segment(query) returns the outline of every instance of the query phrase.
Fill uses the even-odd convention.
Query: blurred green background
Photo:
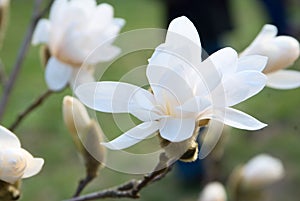
[[[299,146],[300,134],[300,111],[299,107],[300,99],[300,89],[284,91],[265,89],[263,92],[238,106],[242,110],[267,123],[268,127],[260,131],[254,132],[248,132],[232,129],[222,163],[222,174],[225,179],[236,165],[243,163],[259,152],[269,153],[281,159],[286,170],[286,175],[284,179],[268,189],[271,201],[297,200],[300,195],[299,189],[300,183],[300,150]],[[62,118],[61,106],[63,97],[68,94],[73,94],[69,89],[60,93],[52,95],[42,106],[28,116],[15,132],[19,136],[23,146],[35,156],[43,157],[46,162],[41,174],[23,181],[23,194],[21,200],[26,201],[51,201],[69,198],[74,193],[78,180],[84,176],[84,169],[69,135],[63,123]],[[44,70],[40,63],[38,47],[31,47],[17,81],[8,105],[5,116],[1,124],[8,127],[20,112],[47,89],[44,80]],[[227,34],[223,39],[224,45],[232,47],[239,51],[243,50],[253,39],[266,21],[266,16],[257,1],[248,1],[232,0],[232,11],[235,25],[235,29]],[[155,0],[111,0],[105,2],[110,3],[115,7],[115,16],[124,18],[127,22],[122,32],[134,29],[145,28],[164,28],[165,10],[163,1]],[[11,5],[10,22],[2,50],[0,52],[0,56],[9,74],[13,65],[20,45],[26,30],[32,10],[33,0],[13,0]],[[165,200],[188,201],[196,200],[201,189],[200,185],[184,186],[178,181],[174,172],[160,182],[154,184],[143,190],[141,200]],[[105,169],[100,172],[101,177],[97,179],[87,187],[84,193],[96,191],[105,187],[110,187],[137,176],[122,174],[109,169]],[[119,75],[135,66],[130,66],[131,62],[125,61],[115,68],[120,72],[108,72],[106,76],[110,79],[117,79]],[[115,136],[118,131],[110,127],[110,115],[101,122],[104,132],[112,132]],[[294,22],[299,24],[299,10],[292,6],[289,13]],[[151,52],[140,59],[145,63]],[[293,68],[300,70],[300,62],[298,61]]]

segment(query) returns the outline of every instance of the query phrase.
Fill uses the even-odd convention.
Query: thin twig
[[[93,177],[87,174],[87,175],[84,179],[80,180],[79,184],[78,185],[77,189],[73,197],[78,197],[83,190],[95,177]]]
[[[13,87],[21,68],[26,54],[27,53],[30,46],[32,36],[36,26],[41,17],[46,14],[46,13],[50,8],[54,0],[50,0],[48,5],[47,5],[45,9],[41,10],[40,11],[40,7],[41,5],[43,0],[36,0],[34,5],[34,9],[30,24],[27,30],[27,32],[24,38],[21,46],[18,53],[13,69],[9,77],[6,85],[5,86],[4,92],[0,103],[0,120],[1,120],[4,114],[7,103]]]
[[[144,188],[150,184],[166,176],[168,172],[170,172],[172,165],[168,165],[167,162],[168,162],[166,157],[165,154],[161,154],[159,163],[155,169],[155,171],[149,174],[144,176],[143,179],[139,180],[132,180],[125,183],[113,189],[108,189],[101,191],[85,195],[78,197],[72,198],[65,201],[84,201],[100,199],[107,198],[129,198],[136,199],[140,197],[139,192]]]
[[[48,90],[45,92],[39,97],[28,107],[21,113],[18,116],[14,123],[11,125],[9,129],[12,131],[14,131],[17,127],[28,114],[30,113],[44,102],[44,100],[48,98],[53,92],[49,90]]]

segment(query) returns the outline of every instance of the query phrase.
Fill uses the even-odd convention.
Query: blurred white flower
[[[180,17],[175,19],[170,23],[165,43],[158,47],[149,61],[146,74],[153,93],[134,85],[120,82],[96,82],[80,85],[76,90],[77,97],[89,107],[99,111],[113,113],[131,113],[143,122],[105,145],[112,149],[123,149],[132,146],[158,131],[161,138],[173,142],[181,142],[192,137],[199,121],[207,119],[215,119],[231,126],[242,129],[255,130],[266,126],[252,117],[230,107],[243,101],[254,95],[264,88],[266,78],[261,72],[266,63],[266,58],[261,56],[250,56],[245,59],[238,60],[238,55],[232,48],[225,48],[212,55],[206,60],[201,63],[201,43],[196,28],[186,17]],[[258,70],[245,70],[246,67],[252,67]]]
[[[52,56],[47,63],[45,76],[49,89],[56,91],[60,90],[65,87],[68,82],[74,83],[75,78],[80,70],[80,76],[84,77],[82,81],[94,81],[92,74],[86,69],[80,69],[80,66],[84,63],[90,65],[111,60],[120,53],[120,49],[112,44],[115,38],[125,23],[123,19],[113,17],[114,12],[112,6],[104,3],[97,5],[96,0],[56,0],[51,8],[49,20],[43,19],[39,21],[34,33],[32,42],[34,45],[42,43],[48,46]],[[80,77],[76,79],[82,79]]]
[[[28,152],[22,148],[19,139],[11,132],[4,127],[0,126],[0,180],[13,184],[21,179],[30,177],[35,175],[39,173],[44,163],[44,160],[40,158],[35,158]]]
[[[217,182],[212,182],[208,184],[204,187],[204,188],[199,197],[198,201],[226,201],[227,199],[227,195],[224,187],[221,183]]]
[[[295,88],[300,86],[300,72],[292,70],[282,70],[292,65],[296,61],[299,56],[300,49],[299,42],[295,38],[288,36],[276,36],[278,31],[276,27],[268,24],[263,27],[261,31],[254,40],[240,55],[240,57],[257,54],[269,57],[268,58],[268,62],[266,67],[263,72],[267,75],[268,79],[267,86],[274,88],[281,89],[290,89]]]
[[[266,186],[271,184],[283,178],[284,174],[284,168],[282,162],[278,159],[266,154],[261,154],[256,156],[246,163],[243,168],[241,174],[241,180],[243,187],[249,188],[252,189],[259,189]]]

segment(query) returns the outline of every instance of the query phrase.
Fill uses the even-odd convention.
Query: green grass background
[[[300,89],[281,91],[266,88],[264,91],[237,107],[270,125],[266,128],[256,132],[248,132],[232,129],[224,156],[222,173],[225,179],[235,166],[246,161],[257,153],[269,153],[283,160],[286,171],[286,175],[284,179],[269,189],[270,200],[276,201],[289,200],[297,200],[300,195],[299,189],[300,183],[300,150],[299,146],[300,134],[299,128],[300,124]],[[33,155],[45,158],[45,166],[40,174],[23,182],[23,190],[22,201],[49,201],[60,200],[68,198],[74,193],[78,180],[84,176],[84,169],[69,135],[62,121],[61,103],[64,96],[72,93],[69,89],[60,93],[52,95],[42,106],[28,116],[15,132],[22,142],[23,147],[29,150]],[[5,117],[1,124],[8,127],[22,110],[47,89],[44,80],[44,70],[40,63],[38,47],[31,47],[27,55],[8,104]],[[232,0],[232,12],[234,17],[235,29],[224,37],[224,44],[240,51],[248,45],[266,21],[266,17],[262,9],[257,1],[246,1]],[[163,1],[155,0],[108,0],[115,8],[115,16],[125,18],[127,22],[122,32],[140,28],[164,28],[165,11]],[[32,10],[33,0],[13,0],[11,5],[10,22],[3,48],[0,52],[0,56],[9,74],[13,65],[20,45],[26,30]],[[181,185],[176,178],[176,174],[172,173],[165,179],[143,190],[141,200],[168,200],[185,201],[196,200],[201,189],[198,185],[188,188]],[[90,192],[115,185],[136,176],[119,173],[109,169],[105,169],[100,173],[101,177],[95,180],[83,193]],[[115,80],[126,71],[133,67],[134,61],[124,61],[107,73],[105,78]],[[104,116],[102,124],[105,132],[118,135],[120,131],[110,126],[111,116]],[[299,10],[292,6],[289,10],[294,23],[299,23]],[[146,53],[140,56],[141,64],[145,64],[151,52]],[[300,70],[300,61],[293,68]]]

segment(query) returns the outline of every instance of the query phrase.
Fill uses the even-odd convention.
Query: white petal
[[[215,68],[216,68],[224,75],[231,74],[235,72],[236,72],[237,69],[238,55],[236,51],[234,49],[227,47],[228,48],[224,48],[216,52],[209,56],[207,60],[209,60],[213,62]]]
[[[22,177],[22,178],[26,178],[31,177],[39,173],[41,170],[44,163],[44,160],[41,158],[34,158],[30,153],[23,149],[22,149],[24,156],[26,159],[26,168]]]
[[[95,82],[91,83],[87,83],[83,84],[76,88],[76,94],[81,101],[87,106],[95,110],[112,113],[128,113],[130,104],[141,105],[134,101],[139,100],[140,95],[142,99],[145,98],[152,103],[153,101],[153,95],[148,91],[141,88],[137,86],[125,83],[119,82]]]
[[[277,72],[267,74],[268,81],[267,82],[267,86],[272,88],[279,89],[293,89],[299,87],[300,87],[300,72],[292,70],[282,70],[278,71],[275,71]]]
[[[265,24],[260,32],[253,41],[240,55],[241,56],[251,55],[252,54],[257,54],[255,53],[258,45],[259,46],[266,40],[274,38],[277,34],[278,30],[277,30],[276,26],[268,24]]]
[[[68,0],[61,0],[59,1],[54,1],[51,7],[50,12],[49,18],[51,22],[55,21],[60,18],[63,14],[66,7],[67,5],[68,7]]]
[[[89,64],[96,64],[100,62],[104,62],[109,61],[113,59],[118,56],[121,52],[121,49],[115,46],[110,45],[106,43],[103,45],[102,43],[102,45],[100,44],[97,48],[90,52],[85,61]]]
[[[225,97],[226,101],[225,105],[228,106],[232,106],[237,104],[253,96],[262,90],[266,84],[267,78],[264,74],[257,71],[244,71],[237,73],[232,76],[228,76],[218,88],[214,91],[212,95],[214,98],[219,95],[225,93]]]
[[[51,29],[50,21],[45,19],[41,19],[36,26],[34,33],[33,32],[32,44],[35,45],[42,43],[43,43],[47,44],[49,40],[50,29]]]
[[[268,59],[269,58],[265,56],[255,55],[250,55],[248,56],[243,56],[238,59],[238,71],[244,71],[248,70],[259,71],[261,72],[266,66]]]
[[[182,74],[174,69],[164,68],[166,67],[155,66],[149,65],[147,69],[147,76],[149,80],[150,85],[153,91],[155,97],[158,103],[158,104],[163,105],[168,104],[172,102],[177,105],[181,105],[182,104],[189,99],[193,97],[193,92],[189,85],[188,84],[186,78],[184,78]],[[156,75],[160,77],[160,80],[155,79]]]
[[[197,114],[204,111],[205,110],[211,105],[211,102],[207,99],[203,97],[196,96],[184,103],[183,105],[178,107],[178,109],[183,111],[186,112],[196,113]]]
[[[145,122],[131,129],[125,133],[113,140],[107,143],[100,143],[102,144],[108,148],[114,150],[119,150],[127,148],[136,144],[141,141],[145,139],[149,136],[151,135],[159,129],[160,125],[160,123],[156,121],[151,121],[153,122]]]
[[[200,55],[199,53],[200,58],[199,58],[201,61],[201,45],[199,36],[197,30],[193,24],[187,17],[183,16],[175,19],[169,24],[168,31],[166,38],[166,43],[170,44],[175,44],[179,42],[183,40],[183,38],[181,38],[182,37],[184,37],[194,43],[198,46],[200,50]],[[174,34],[178,35],[174,37]],[[178,36],[180,35],[180,39]],[[173,39],[177,39],[177,41],[175,40]]]
[[[53,57],[51,57],[48,62],[46,68],[45,76],[46,82],[50,90],[57,91],[62,90],[67,84],[71,76],[72,72],[72,67],[66,64],[62,63],[55,58]]]
[[[224,124],[240,129],[251,130],[258,130],[263,128],[268,125],[261,122],[249,115],[238,110],[231,108],[225,108],[225,115],[223,121],[222,119],[218,119],[224,122]]]
[[[166,118],[161,120],[162,128],[160,129],[160,133],[161,137],[172,142],[180,142],[185,140],[189,138],[193,135],[195,128],[195,119],[184,119],[178,118],[168,117]]]
[[[21,147],[20,141],[19,140],[15,134],[14,134],[10,131],[4,127],[2,126],[0,126],[0,147],[3,146],[7,146],[11,148],[17,148]]]
[[[70,79],[69,83],[73,90],[74,91],[78,86],[82,84],[91,82],[95,82],[95,79],[93,75],[93,71],[94,71],[92,66],[87,67],[77,68],[72,71],[72,75]]]

